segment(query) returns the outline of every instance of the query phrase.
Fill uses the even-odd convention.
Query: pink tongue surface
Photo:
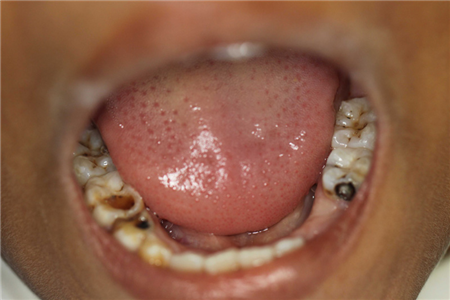
[[[113,160],[125,182],[129,183],[140,193],[148,207],[162,218],[179,225],[203,232],[227,235],[259,230],[275,224],[299,205],[310,188],[317,180],[329,150],[334,124],[334,97],[339,84],[337,75],[333,68],[309,57],[290,53],[280,53],[237,63],[210,61],[206,60],[191,66],[175,66],[167,67],[153,77],[132,83],[110,97],[96,120],[97,124]]]

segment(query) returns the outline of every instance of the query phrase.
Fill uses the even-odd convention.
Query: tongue
[[[317,180],[329,150],[334,124],[334,97],[339,84],[337,75],[333,68],[307,56],[280,53],[237,63],[205,61],[189,66],[172,66],[164,69],[156,76],[127,85],[109,99],[96,121],[114,162],[122,177],[140,193],[148,207],[161,218],[182,226],[202,232],[228,235],[260,230],[275,224],[297,207]]]

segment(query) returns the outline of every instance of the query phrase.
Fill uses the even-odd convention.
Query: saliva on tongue
[[[140,193],[148,207],[161,218],[183,227],[206,233],[229,235],[261,230],[277,223],[297,207],[317,180],[329,150],[334,124],[334,98],[339,85],[338,75],[332,67],[316,59],[291,52],[277,52],[269,55],[238,62],[211,61],[206,59],[190,66],[173,65],[160,70],[155,76],[127,85],[110,97],[95,121],[109,150],[111,156],[123,179]]]

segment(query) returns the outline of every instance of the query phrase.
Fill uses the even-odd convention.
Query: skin
[[[295,276],[302,277],[302,269],[297,269],[289,289],[276,289],[277,298],[340,299],[412,299],[416,297],[428,276],[450,244],[449,131],[449,3],[234,3],[230,4],[100,3],[28,3],[6,2],[2,7],[2,256],[21,278],[43,299],[133,298],[128,290],[115,282],[93,251],[81,228],[79,215],[74,212],[74,204],[81,196],[70,188],[72,180],[68,175],[71,149],[89,116],[98,105],[98,101],[80,101],[74,94],[77,82],[118,84],[142,72],[141,66],[148,68],[171,57],[216,43],[255,40],[281,46],[295,46],[321,55],[355,76],[353,80],[369,93],[379,117],[379,140],[376,163],[358,230],[347,245],[352,249],[307,293],[295,286]],[[244,295],[257,298],[274,284],[268,281],[268,285]],[[227,291],[217,286],[218,295],[228,296]],[[157,294],[150,292],[140,298],[152,298]],[[94,100],[103,94],[91,94]],[[187,297],[181,290],[179,297]]]

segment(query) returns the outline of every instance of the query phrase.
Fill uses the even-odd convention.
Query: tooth
[[[327,165],[329,165],[341,168],[350,168],[355,161],[359,158],[364,157],[368,157],[372,155],[371,151],[365,149],[359,148],[337,148],[332,151],[329,156],[327,160]]]
[[[348,144],[348,147],[353,148],[364,148],[372,150],[374,149],[375,137],[376,134],[375,127],[374,123],[368,123],[359,133],[360,138],[356,136],[352,137]]]
[[[280,257],[297,249],[301,248],[304,244],[304,239],[300,237],[296,237],[294,238],[286,238],[281,240],[276,243],[274,248],[275,254],[276,257]]]
[[[99,131],[95,129],[96,130],[92,130],[90,135],[89,140],[90,149],[95,150],[99,150],[104,144],[104,143],[101,136]]]
[[[108,173],[116,170],[116,168],[110,156],[108,155],[102,155],[104,156],[96,157],[95,159],[95,163],[96,161],[97,165],[105,169]]]
[[[126,216],[125,212],[122,210],[114,209],[109,206],[102,204],[98,204],[94,209],[92,213],[93,218],[96,220],[99,225],[103,227],[108,229],[112,226],[116,219],[121,218],[125,218]]]
[[[124,184],[117,170],[98,177],[93,177],[87,182],[85,190],[85,197],[86,201],[89,205],[94,206],[93,217],[98,221],[100,225],[106,228],[110,228],[116,219],[120,218],[125,219],[131,218],[141,212],[144,208],[144,204],[142,198],[136,191],[129,186]],[[114,207],[115,197],[132,198],[131,207]]]
[[[211,255],[205,259],[205,271],[210,274],[216,274],[234,271],[239,269],[238,256],[238,251],[235,249],[230,249]]]
[[[345,148],[347,147],[350,140],[355,134],[356,130],[351,128],[343,128],[339,127],[341,128],[336,129],[333,136],[332,141],[332,147],[335,148]]]
[[[114,236],[124,247],[133,252],[139,249],[146,236],[146,232],[143,230],[138,228],[132,223],[127,223],[120,226],[113,234]]]
[[[367,156],[363,157],[361,157],[356,160],[353,164],[352,167],[352,171],[353,171],[361,175],[365,176],[368,172],[370,168],[371,162],[371,157]]]
[[[87,158],[83,156],[78,156],[74,158],[73,162],[73,166],[75,174],[77,180],[81,186],[84,186],[89,179],[94,176],[99,176],[104,174],[107,172],[102,168],[98,166],[97,166]]]
[[[89,155],[91,151],[90,149],[79,143],[78,143],[77,147],[73,153],[74,158],[75,157],[81,155]]]
[[[325,190],[330,191],[333,193],[334,189],[335,186],[339,179],[343,178],[346,174],[349,171],[345,170],[345,172],[343,169],[335,167],[327,166],[324,170],[322,180],[323,185]]]
[[[264,247],[254,247],[243,249],[238,253],[238,260],[241,267],[245,269],[259,266],[269,262],[273,260],[274,256],[274,249],[268,245]]]
[[[172,256],[172,252],[160,239],[153,234],[148,234],[146,239],[142,245],[139,249],[139,253],[140,257],[150,264],[156,266],[163,267],[168,266]]]
[[[169,264],[170,268],[178,271],[193,272],[199,272],[203,270],[204,265],[205,261],[204,257],[198,254],[190,252],[183,252],[185,253],[175,254],[171,257]]]

